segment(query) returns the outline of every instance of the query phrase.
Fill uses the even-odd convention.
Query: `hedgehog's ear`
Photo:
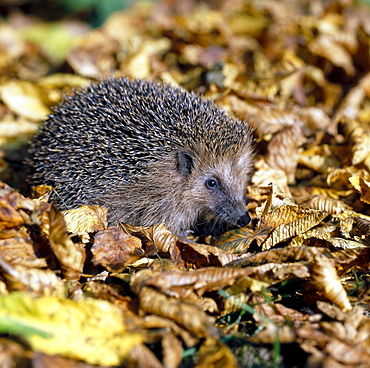
[[[178,151],[177,154],[177,167],[180,174],[185,175],[189,175],[191,172],[193,168],[194,164],[194,158],[190,153],[182,151]]]

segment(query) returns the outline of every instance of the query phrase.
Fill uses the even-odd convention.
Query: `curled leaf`
[[[324,254],[318,254],[315,256],[315,260],[312,266],[312,278],[315,284],[322,293],[327,298],[341,307],[345,311],[351,310],[352,308],[347,295],[342,285],[340,280],[334,267],[330,261]]]
[[[49,240],[53,251],[60,263],[66,278],[70,280],[75,280],[79,278],[83,270],[84,263],[86,256],[84,248],[81,245],[73,243],[67,233],[66,225],[62,214],[53,207],[49,214],[50,218],[50,235]]]
[[[144,251],[141,246],[141,241],[136,237],[126,233],[123,230],[116,227],[109,227],[108,229],[98,232],[95,237],[95,241],[93,247],[92,246],[93,260],[94,264],[102,265],[112,272],[122,272],[128,265],[145,256]]]

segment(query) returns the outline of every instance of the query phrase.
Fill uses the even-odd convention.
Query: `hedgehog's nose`
[[[239,218],[237,222],[237,225],[241,227],[243,227],[247,225],[248,225],[251,220],[251,219],[248,213],[247,212]]]

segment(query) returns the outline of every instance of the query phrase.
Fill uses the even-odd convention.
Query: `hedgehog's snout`
[[[239,201],[228,197],[217,205],[215,211],[213,215],[216,220],[220,223],[224,223],[224,226],[228,229],[239,228],[248,225],[251,220],[249,215],[246,211],[246,207],[244,201]]]
[[[245,212],[242,216],[241,215],[237,221],[237,225],[240,227],[244,227],[248,225],[250,223],[251,219],[248,213],[249,212]]]
[[[244,227],[248,225],[250,223],[251,219],[248,213],[244,210],[243,212],[234,213],[233,215],[229,214],[229,216],[225,216],[225,212],[223,217],[221,214],[221,218],[225,224],[229,229]]]
[[[250,223],[251,219],[248,213],[244,212],[240,217],[234,220],[229,217],[227,218],[219,216],[213,217],[215,216],[207,216],[198,218],[198,220],[194,228],[196,234],[202,234],[215,236],[219,236],[226,231],[237,228],[246,226]]]

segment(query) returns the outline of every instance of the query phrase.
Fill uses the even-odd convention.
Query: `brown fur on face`
[[[239,218],[245,214],[245,189],[249,178],[248,174],[251,162],[250,158],[252,153],[247,146],[244,154],[246,158],[232,160],[226,155],[217,159],[201,160],[197,159],[191,171],[186,174],[179,172],[176,157],[170,157],[166,160],[160,161],[151,165],[150,174],[141,177],[139,181],[134,186],[123,182],[109,192],[104,200],[105,206],[108,202],[113,208],[110,220],[118,219],[123,222],[147,226],[163,222],[175,233],[179,233],[184,230],[189,229],[201,219],[213,219],[220,223],[226,223],[233,227],[237,227]],[[211,190],[205,185],[208,178],[214,178],[218,179],[219,189]],[[249,166],[245,164],[249,161]]]
[[[251,165],[252,149],[251,132],[246,122],[231,119],[225,112],[212,103],[182,89],[143,80],[129,80],[124,78],[107,80],[92,86],[66,99],[48,119],[33,143],[30,164],[33,170],[32,183],[42,183],[54,185],[66,204],[73,207],[82,204],[100,204],[108,208],[110,224],[118,220],[137,225],[153,225],[164,221],[175,234],[191,228],[201,219],[210,219],[233,226],[240,225],[240,219],[245,213],[244,195]]]

